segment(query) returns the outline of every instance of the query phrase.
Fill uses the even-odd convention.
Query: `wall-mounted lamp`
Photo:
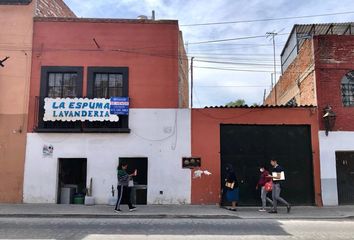
[[[327,105],[323,110],[324,113],[323,118],[325,127],[326,135],[327,137],[329,132],[330,131],[334,128],[334,127],[336,119],[336,115],[333,111],[331,106],[329,105]]]

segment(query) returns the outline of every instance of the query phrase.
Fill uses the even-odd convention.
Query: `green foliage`
[[[226,106],[230,107],[241,106],[245,105],[246,103],[244,99],[237,99],[236,101],[232,101],[226,104]]]

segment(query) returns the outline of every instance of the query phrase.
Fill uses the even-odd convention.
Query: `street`
[[[354,221],[348,220],[279,220],[265,219],[261,220],[249,219],[136,219],[108,219],[84,218],[0,218],[0,239],[139,239],[251,239],[302,239],[300,240],[311,239],[353,239],[354,231]]]

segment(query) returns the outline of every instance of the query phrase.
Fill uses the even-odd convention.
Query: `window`
[[[286,106],[292,106],[296,107],[297,106],[297,102],[295,97],[293,97],[293,98],[289,100],[286,104]]]
[[[48,92],[47,96],[53,98],[77,97],[77,90],[76,92],[78,75],[77,73],[49,73],[48,76]]]
[[[95,98],[100,98],[121,97],[128,97],[128,67],[88,67],[88,82],[87,93],[88,97]]]
[[[118,97],[123,96],[123,75],[118,73],[98,73],[94,74],[94,92],[93,94],[95,98],[103,98]]]
[[[36,122],[37,120],[36,132],[81,132],[81,122],[63,122],[59,121],[53,122],[48,121],[48,122],[43,121],[44,111],[44,100],[46,97],[55,98],[67,98],[82,97],[82,91],[83,69],[82,67],[66,67],[46,66],[41,67],[41,76],[40,95],[36,99]]]
[[[41,76],[41,84],[40,97],[63,98],[70,97],[68,98],[78,97],[82,97],[82,91],[83,67],[57,67],[52,66],[48,67],[42,67]]]
[[[348,107],[350,106],[354,106],[354,71],[350,71],[342,78],[341,83],[342,101],[344,106]]]
[[[99,98],[122,97],[128,97],[128,67],[88,67],[87,94],[88,98]],[[126,133],[130,132],[129,127],[129,116],[119,116],[119,122],[85,122],[84,131],[87,132],[119,132]]]

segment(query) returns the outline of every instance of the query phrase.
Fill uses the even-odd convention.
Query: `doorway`
[[[148,176],[148,158],[144,157],[122,157],[118,159],[121,161],[119,162],[124,161],[128,163],[128,168],[127,170],[128,174],[134,173],[135,169],[136,169],[138,174],[133,179],[134,183],[134,187],[132,189],[132,196],[131,194],[132,202],[133,204],[142,205],[146,205],[147,203],[147,194],[148,180],[147,182]]]
[[[269,161],[273,158],[277,159],[280,165],[285,168],[286,178],[282,192],[282,196],[294,205],[314,205],[312,152],[311,141],[310,126],[304,125],[244,125],[222,124],[220,128],[221,150],[221,183],[224,184],[225,170],[226,165],[231,164],[235,170],[236,175],[240,186],[240,205],[252,206],[253,205],[260,205],[260,193],[255,188],[259,178],[260,173],[258,169],[259,165],[265,165],[268,171],[271,169]]]
[[[87,160],[86,158],[59,158],[58,186],[58,196],[57,203],[69,203],[69,204],[73,203],[73,198],[75,194],[85,195],[86,190]]]
[[[354,204],[354,151],[349,151],[351,152],[336,152],[336,166],[337,178],[338,200],[340,205],[350,204]]]

